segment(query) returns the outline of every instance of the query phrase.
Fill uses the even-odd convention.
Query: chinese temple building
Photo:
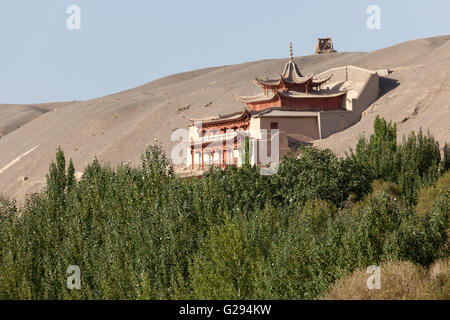
[[[291,147],[310,143],[315,140],[324,138],[332,134],[343,130],[360,120],[362,112],[374,101],[378,98],[379,88],[379,80],[376,72],[353,66],[345,66],[331,69],[319,74],[302,74],[293,57],[292,44],[290,44],[290,56],[279,78],[264,80],[256,77],[254,83],[264,91],[256,96],[240,96],[235,98],[245,105],[242,112],[212,118],[198,119],[190,119],[189,128],[189,139],[187,143],[187,158],[186,169],[201,172],[211,165],[225,166],[230,165],[241,165],[244,160],[243,154],[244,142],[243,135],[249,137],[252,151],[250,157],[250,163],[260,165],[261,158],[260,146],[264,143],[264,151],[269,155],[275,152],[272,146],[272,136],[277,137],[276,150],[280,157]]]
[[[293,59],[292,43],[290,45],[290,57],[279,79],[263,80],[255,77],[255,84],[263,88],[264,92],[262,95],[242,97],[236,98],[240,101],[246,104],[249,110],[254,111],[258,111],[274,107],[284,110],[299,111],[310,111],[340,109],[342,106],[342,101],[347,91],[328,92],[330,90],[321,90],[321,86],[331,79],[332,73],[323,76],[307,75],[302,74]]]

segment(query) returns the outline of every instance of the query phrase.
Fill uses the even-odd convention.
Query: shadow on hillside
[[[379,98],[380,98],[386,94],[400,85],[400,83],[395,79],[383,77],[379,77],[380,91]]]

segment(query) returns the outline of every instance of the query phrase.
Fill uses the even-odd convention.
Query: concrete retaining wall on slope
[[[333,82],[350,81],[354,83],[359,82],[363,84],[357,96],[351,99],[347,98],[342,110],[320,112],[319,116],[320,136],[321,139],[325,138],[337,132],[342,131],[358,122],[361,118],[362,112],[379,97],[379,78],[376,73],[370,70],[352,66],[346,66],[346,67],[332,68],[324,73],[333,73]]]

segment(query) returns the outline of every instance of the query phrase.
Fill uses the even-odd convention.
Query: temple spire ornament
[[[293,61],[293,51],[292,42],[290,42],[290,53],[289,60],[292,61]]]

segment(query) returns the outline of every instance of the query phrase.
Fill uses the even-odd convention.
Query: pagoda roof
[[[249,110],[245,109],[244,111],[241,111],[230,114],[224,115],[220,115],[209,117],[194,119],[190,118],[188,119],[191,123],[186,126],[192,126],[196,122],[202,122],[210,124],[217,124],[226,123],[230,121],[237,121],[244,120],[245,118],[250,116],[250,114]]]
[[[323,77],[320,77],[314,76],[312,80],[312,85],[315,86],[322,84],[330,80],[333,75],[332,73],[329,74]]]
[[[240,96],[235,98],[240,101],[246,103],[254,103],[258,102],[258,103],[271,101],[279,97],[284,97],[297,99],[310,98],[327,98],[345,95],[347,91],[327,91],[316,91],[308,93],[293,91],[285,91],[277,92],[266,95],[262,94],[253,96]]]
[[[293,57],[291,56],[285,66],[281,76],[284,80],[290,83],[292,83],[303,82],[305,77],[302,74],[299,69],[297,65],[293,60]]]
[[[277,97],[279,93],[277,92],[275,93],[271,93],[267,95],[263,94],[251,96],[242,96],[234,97],[238,100],[245,103],[260,102],[270,101]]]
[[[264,87],[265,86],[274,87],[279,86],[282,82],[290,84],[303,84],[309,81],[313,78],[313,75],[303,75],[300,70],[297,64],[295,63],[293,58],[292,43],[290,43],[290,54],[288,62],[285,65],[282,73],[279,79],[271,79],[263,80],[256,77],[256,84]]]
[[[290,43],[290,54],[288,62],[285,65],[282,73],[278,79],[268,79],[264,80],[259,78],[255,78],[255,84],[262,87],[276,88],[283,84],[283,83],[291,85],[299,85],[304,84],[310,82],[313,87],[318,86],[327,81],[334,75],[330,74],[326,75],[323,77],[318,77],[313,74],[303,75],[300,70],[298,66],[295,62],[293,58],[292,43]]]
[[[327,98],[341,96],[347,93],[347,91],[346,90],[342,91],[332,91],[325,90],[321,91],[315,91],[308,93],[293,91],[288,91],[280,92],[280,95],[285,97],[294,98]]]
[[[321,112],[319,111],[296,111],[280,110],[280,108],[270,108],[255,112],[251,116],[256,118],[271,117],[292,117],[296,118],[301,117],[312,117],[317,116]]]
[[[235,119],[240,117],[243,113],[242,111],[238,111],[230,114],[222,115],[221,114],[203,117],[201,118],[188,118],[188,120],[193,122],[196,121],[213,121],[220,120]]]
[[[265,80],[257,78],[255,78],[255,83],[260,86],[264,87],[267,86],[272,87],[276,87],[282,84],[282,83],[295,84],[303,84],[313,79],[313,75],[304,76],[300,77],[296,77],[294,81],[291,79],[285,78],[282,74],[279,79],[269,79]]]

